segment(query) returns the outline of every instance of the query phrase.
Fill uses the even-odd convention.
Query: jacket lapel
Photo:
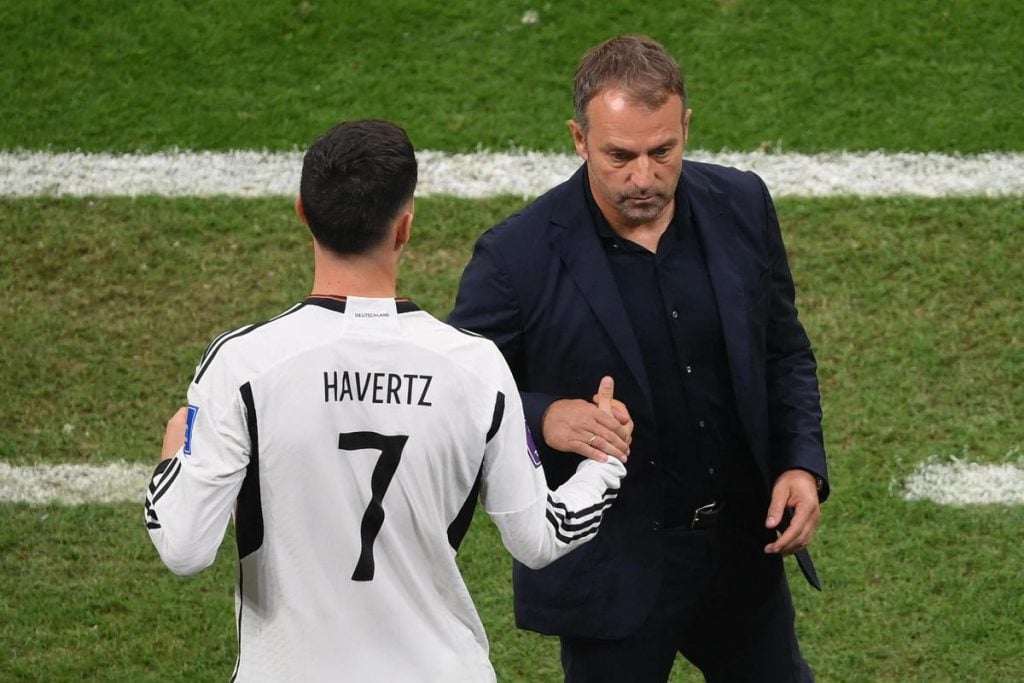
[[[741,271],[742,259],[738,257],[742,253],[732,214],[725,194],[710,185],[704,175],[693,171],[692,165],[684,163],[683,181],[692,208],[695,226],[701,241],[720,318],[739,416],[752,443],[756,440],[754,426],[750,422],[750,412],[744,404],[744,397],[750,396],[751,376],[751,357],[748,315],[749,302],[745,296]]]
[[[641,388],[649,408],[652,403],[649,382],[636,338],[629,318],[619,293],[585,198],[586,165],[584,164],[566,185],[567,192],[566,201],[560,202],[552,213],[551,221],[553,229],[550,238],[551,244],[584,298],[622,356]]]

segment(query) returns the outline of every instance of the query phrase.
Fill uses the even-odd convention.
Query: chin
[[[660,206],[641,209],[634,207],[625,206],[620,208],[620,212],[625,219],[630,222],[636,224],[643,224],[655,220],[665,211],[667,204],[658,205]]]

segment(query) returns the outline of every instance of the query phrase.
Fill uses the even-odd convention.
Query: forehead
[[[677,95],[671,95],[662,106],[656,109],[651,109],[635,101],[620,89],[609,88],[599,92],[587,105],[588,130],[587,137],[591,144],[627,146],[663,143],[672,139],[680,139],[683,132],[683,108],[681,98]]]

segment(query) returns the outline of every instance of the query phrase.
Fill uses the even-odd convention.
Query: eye
[[[662,159],[666,158],[670,155],[671,149],[666,147],[656,149],[653,153],[653,156],[657,158]]]
[[[615,161],[619,162],[626,161],[628,157],[626,153],[622,151],[610,151],[610,157]]]

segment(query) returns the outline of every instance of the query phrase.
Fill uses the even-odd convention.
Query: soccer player
[[[417,169],[413,148],[404,131],[391,123],[366,120],[338,125],[315,142],[305,156],[296,210],[313,235],[314,281],[312,296],[267,322],[245,326],[216,338],[201,359],[188,392],[188,404],[167,424],[161,461],[148,488],[144,516],[152,540],[165,564],[176,574],[192,575],[211,565],[233,512],[239,561],[236,598],[239,656],[232,680],[494,681],[484,630],[454,560],[479,496],[512,556],[530,567],[541,567],[596,536],[603,513],[617,494],[629,444],[608,440],[606,461],[585,460],[567,483],[549,493],[510,369],[493,343],[440,322],[405,299],[395,298],[398,263],[410,236]],[[611,378],[604,378],[595,397],[611,426],[618,425]]]

